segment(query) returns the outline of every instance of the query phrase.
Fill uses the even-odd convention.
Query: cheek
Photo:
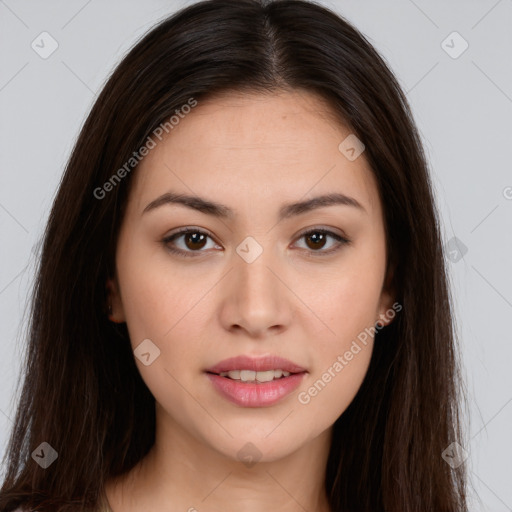
[[[331,274],[329,279],[325,279],[322,294],[312,288],[309,295],[311,308],[330,328],[322,330],[322,335],[315,338],[315,367],[298,398],[302,408],[318,411],[307,416],[312,426],[319,422],[333,422],[344,412],[359,390],[368,369],[372,354],[374,330],[381,292],[384,268],[384,260],[377,257],[379,253],[378,247],[374,247],[373,251],[354,253],[354,257],[347,258],[342,268]]]
[[[304,419],[314,429],[325,427],[332,424],[346,410],[359,390],[368,369],[372,354],[375,317],[375,310],[377,306],[380,288],[369,283],[365,286],[354,282],[354,278],[348,277],[334,283],[322,302],[317,301],[317,310],[324,313],[330,330],[324,329],[322,336],[316,336],[314,366],[298,397],[299,406],[304,408]]]
[[[118,276],[120,284],[123,309],[131,341],[134,347],[143,339],[153,339],[160,345],[179,328],[186,324],[191,328],[188,316],[208,288],[207,283],[196,275],[191,267],[187,268],[176,265],[170,265],[164,250],[159,247],[148,249],[149,242],[136,243],[129,239],[121,243],[117,263]]]
[[[205,281],[194,279],[193,275],[183,271],[175,272],[168,265],[163,269],[156,263],[144,265],[138,263],[145,258],[134,251],[130,259],[124,258],[118,266],[118,277],[122,286],[121,295],[126,322],[131,344],[135,352],[135,362],[142,378],[157,402],[166,410],[175,410],[184,413],[190,409],[190,414],[200,415],[201,411],[183,390],[192,389],[194,375],[185,371],[198,365],[197,359],[199,334],[194,331],[195,327],[199,328],[196,315],[203,314],[201,298],[210,286],[205,286]],[[137,356],[139,346],[145,346],[144,353],[150,352],[150,364],[146,365],[143,358]]]
[[[308,304],[318,317],[328,326],[323,337],[326,347],[331,347],[341,350],[354,338],[367,328],[374,325],[378,318],[378,313],[384,274],[384,262],[363,254],[355,252],[335,270],[331,270],[328,275],[322,278],[320,288],[319,281],[309,281],[307,290]]]
[[[297,397],[299,409],[304,422],[303,426],[307,429],[306,423],[312,431],[320,431],[332,425],[343,413],[353,400],[361,386],[367,371],[371,357],[373,345],[371,341],[365,345],[358,343],[359,347],[352,345],[352,350],[347,350],[351,355],[350,361],[345,357],[346,351],[333,354],[327,360],[326,364],[308,379],[307,385],[302,388]]]

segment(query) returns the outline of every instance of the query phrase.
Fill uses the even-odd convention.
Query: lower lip
[[[300,384],[306,372],[302,372],[268,382],[262,383],[243,383],[239,380],[235,380],[220,376],[215,374],[207,373],[208,377],[219,393],[234,404],[244,407],[263,407],[273,405],[294,391]]]

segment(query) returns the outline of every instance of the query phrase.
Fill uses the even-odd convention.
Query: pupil
[[[325,242],[325,235],[322,233],[316,233],[312,235],[310,235],[306,238],[309,240],[315,240],[313,243],[313,248],[323,247],[322,242]]]
[[[187,246],[189,246],[189,248],[194,249],[200,248],[204,246],[204,243],[201,245],[201,242],[204,242],[205,237],[205,235],[198,233],[188,233],[187,235],[186,233],[186,238],[187,242],[191,241],[192,247],[187,243]],[[198,244],[201,246],[198,247],[193,245]]]

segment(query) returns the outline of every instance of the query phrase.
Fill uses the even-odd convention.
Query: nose
[[[249,263],[237,254],[233,254],[233,268],[226,277],[227,281],[220,312],[222,325],[230,332],[243,331],[251,337],[260,339],[280,333],[288,328],[293,316],[293,294],[286,285],[287,280],[283,269],[272,256],[270,250],[265,250],[253,261]]]

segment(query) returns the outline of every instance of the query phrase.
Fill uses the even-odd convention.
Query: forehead
[[[352,162],[339,150],[339,144],[351,134],[350,129],[341,122],[325,100],[316,95],[303,91],[289,91],[271,94],[251,94],[235,92],[221,94],[199,103],[187,114],[182,114],[178,123],[151,151],[139,165],[133,177],[132,198],[139,211],[156,195],[166,192],[166,188],[196,194],[242,201],[296,199],[307,194],[324,193],[334,191],[356,195],[371,209],[375,208],[378,197],[374,177],[363,155]]]
[[[182,120],[173,132],[175,137],[179,132],[182,141],[194,144],[196,139],[206,145],[218,145],[233,150],[257,150],[261,147],[267,151],[293,148],[300,153],[305,146],[298,146],[306,140],[311,144],[317,144],[320,137],[324,138],[328,131],[338,139],[340,131],[350,133],[349,129],[344,126],[324,99],[315,94],[298,90],[270,93],[260,93],[224,92],[202,102],[187,116]],[[212,120],[216,123],[213,127]]]

